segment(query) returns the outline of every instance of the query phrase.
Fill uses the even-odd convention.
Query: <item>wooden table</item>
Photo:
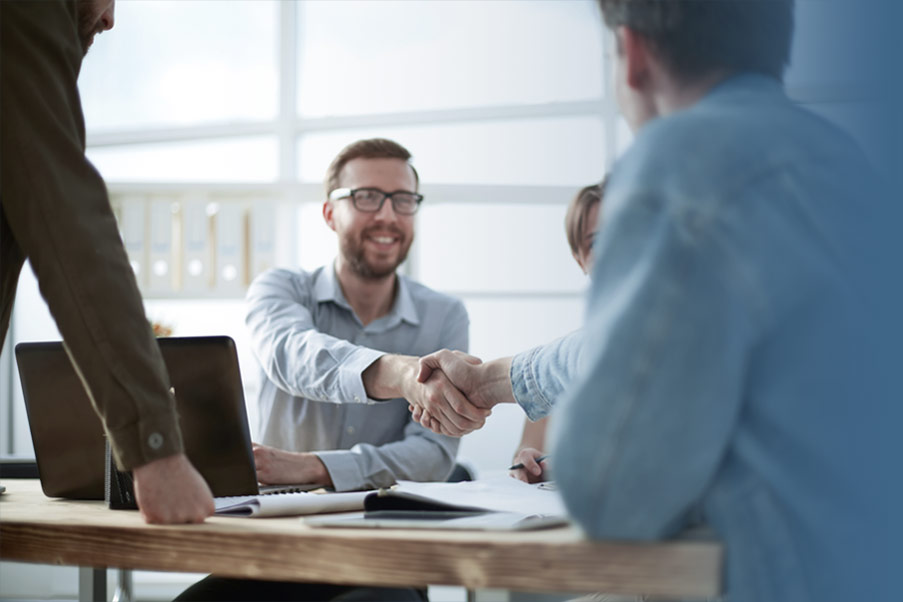
[[[45,498],[36,480],[6,480],[7,493],[0,495],[0,557],[6,560],[91,567],[79,577],[82,591],[101,582],[107,567],[169,571],[212,573],[236,577],[394,586],[458,585],[469,589],[496,588],[531,591],[603,592],[681,597],[711,597],[720,592],[721,549],[717,543],[680,541],[659,543],[592,542],[585,540],[574,526],[528,532],[455,532],[432,530],[312,528],[297,518],[258,519],[214,517],[199,525],[162,526],[145,524],[136,511],[112,511],[99,501],[73,501]]]

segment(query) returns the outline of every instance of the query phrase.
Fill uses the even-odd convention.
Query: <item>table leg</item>
[[[106,568],[83,567],[79,567],[79,602],[106,602],[107,597],[106,576]]]
[[[133,588],[132,569],[118,569],[118,582],[112,598],[112,602],[132,602],[133,598]]]

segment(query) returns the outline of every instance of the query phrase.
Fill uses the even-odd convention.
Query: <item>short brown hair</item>
[[[372,159],[379,158],[386,158],[399,159],[407,162],[414,174],[416,187],[419,187],[419,176],[415,168],[410,164],[411,154],[407,149],[392,140],[381,138],[374,138],[353,142],[341,150],[328,167],[325,183],[327,197],[334,190],[340,187],[339,182],[341,172],[345,165],[352,160],[360,158]]]
[[[565,218],[565,229],[568,242],[573,254],[578,255],[582,235],[590,210],[594,204],[601,202],[606,179],[600,183],[587,186],[581,189],[569,204]]]
[[[793,12],[794,0],[597,0],[607,25],[612,29],[622,26],[628,27],[648,39],[661,58],[678,76],[688,79],[706,75],[710,70],[723,69],[764,73],[780,80],[789,61],[793,31]]]

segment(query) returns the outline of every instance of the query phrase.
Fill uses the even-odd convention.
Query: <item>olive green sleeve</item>
[[[112,213],[104,181],[84,155],[84,123],[76,81],[83,56],[77,33],[75,4],[71,1],[26,2],[0,1],[0,72],[2,76],[0,123],[2,170],[0,177],[0,199],[7,224],[21,252],[28,258],[72,360],[88,390],[91,401],[101,417],[121,468],[128,469],[183,451],[174,401],[169,393],[169,378],[144,312],[142,300]]]

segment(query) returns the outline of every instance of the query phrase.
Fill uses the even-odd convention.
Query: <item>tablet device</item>
[[[315,527],[356,528],[425,529],[454,530],[510,531],[534,530],[558,527],[569,524],[565,517],[528,515],[510,512],[436,511],[411,511],[381,510],[349,513],[333,514],[303,517],[304,524]]]

